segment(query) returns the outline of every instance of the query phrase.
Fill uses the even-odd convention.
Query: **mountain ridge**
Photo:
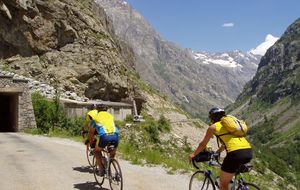
[[[120,0],[97,0],[96,2],[102,6],[113,21],[116,34],[122,39],[130,44],[134,51],[137,61],[135,66],[142,80],[151,85],[162,93],[166,95],[183,108],[190,114],[195,117],[206,118],[207,110],[214,106],[225,106],[233,102],[237,96],[242,90],[244,84],[252,78],[255,73],[260,56],[255,59],[250,60],[239,58],[239,64],[248,66],[240,70],[231,70],[216,64],[199,64],[204,62],[195,59],[192,50],[179,48],[179,46],[162,38],[139,13],[128,4]],[[256,63],[252,63],[246,64],[252,61]],[[211,57],[216,56],[212,53]]]

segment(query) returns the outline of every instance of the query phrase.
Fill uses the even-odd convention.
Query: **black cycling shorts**
[[[227,155],[224,160],[221,167],[222,171],[224,171],[228,173],[236,173],[240,165],[248,163],[252,158],[252,150],[251,148],[249,149],[242,149],[234,151],[227,153]]]

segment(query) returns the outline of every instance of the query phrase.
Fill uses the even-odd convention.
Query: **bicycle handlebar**
[[[211,164],[215,161],[220,167],[221,165],[221,164],[219,160],[220,156],[220,154],[218,153],[211,153],[209,162],[211,166]],[[196,164],[196,162],[194,158],[193,157],[192,162],[193,166],[197,169],[199,169],[199,168]]]

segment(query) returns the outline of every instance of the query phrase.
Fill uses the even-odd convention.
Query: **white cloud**
[[[224,27],[234,27],[234,23],[232,22],[228,22],[230,23],[225,23],[221,26]]]

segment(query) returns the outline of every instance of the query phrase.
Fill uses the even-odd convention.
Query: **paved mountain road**
[[[36,136],[20,133],[0,133],[0,148],[1,152],[0,157],[0,190],[67,190],[72,189],[89,190],[100,189],[104,190],[109,189],[109,185],[106,180],[102,189],[95,182],[91,167],[87,167],[88,164],[85,155],[85,147],[83,144],[65,139],[53,138],[49,138],[40,136]],[[119,160],[122,170],[124,178],[124,190],[179,190],[188,189],[189,175],[168,175],[161,167],[144,167],[130,164],[127,161]]]

